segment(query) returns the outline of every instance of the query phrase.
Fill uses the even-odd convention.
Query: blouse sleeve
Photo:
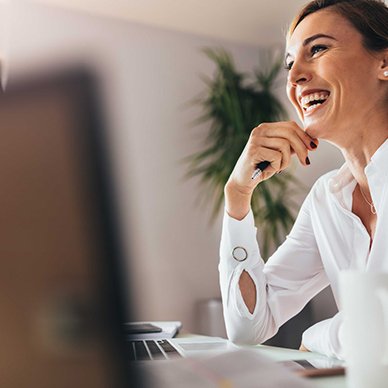
[[[343,342],[343,328],[341,312],[338,312],[335,316],[317,323],[309,328],[303,333],[302,340],[303,345],[309,350],[327,355],[329,357],[334,357],[340,359],[344,359],[342,344]]]
[[[254,344],[261,343],[275,335],[281,325],[302,310],[308,301],[329,284],[328,280],[324,270],[312,228],[310,216],[310,201],[311,195],[309,195],[302,206],[296,221],[286,240],[270,258],[266,263],[261,259],[256,233],[252,211],[242,220],[238,221],[232,218],[225,212],[221,239],[219,271],[225,323],[228,336],[233,342],[244,344]],[[243,301],[238,282],[241,274],[244,270],[248,272],[256,286],[256,305],[252,314]]]

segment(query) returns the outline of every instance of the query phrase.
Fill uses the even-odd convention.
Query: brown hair
[[[294,19],[289,27],[288,38],[289,38],[301,21],[309,15],[325,8],[329,8],[349,21],[353,26],[363,37],[363,43],[365,48],[371,51],[379,51],[388,48],[388,9],[383,0],[313,0],[303,7],[299,14]]]

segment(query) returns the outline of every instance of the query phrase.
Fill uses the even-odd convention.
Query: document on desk
[[[152,386],[159,388],[184,387],[187,388],[224,388],[241,387],[274,388],[311,388],[312,386],[310,381],[300,377],[291,372],[285,367],[273,361],[254,351],[253,350],[240,350],[232,351],[214,356],[210,356],[191,358],[187,358],[162,362],[157,362],[143,366],[146,370],[147,375],[151,378]]]

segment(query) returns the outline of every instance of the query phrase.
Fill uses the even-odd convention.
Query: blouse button
[[[242,262],[246,260],[248,256],[247,250],[245,248],[241,247],[235,247],[232,252],[232,255],[235,260],[239,262]]]

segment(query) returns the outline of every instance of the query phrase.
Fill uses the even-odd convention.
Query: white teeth
[[[310,106],[309,103],[312,101],[321,100],[321,101],[325,100],[329,97],[329,93],[327,92],[315,92],[317,93],[312,93],[308,95],[303,97],[301,100],[301,104],[304,110],[309,111],[312,107],[322,104],[320,103],[314,104]]]
[[[311,105],[306,108],[305,107],[305,112],[309,112],[310,111],[316,107],[322,104],[323,103],[318,103]]]

